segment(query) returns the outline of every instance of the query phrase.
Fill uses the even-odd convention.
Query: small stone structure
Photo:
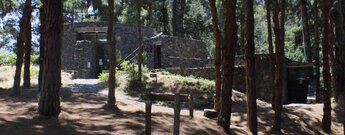
[[[163,35],[158,35],[158,36],[146,40],[146,46],[147,50],[148,58],[147,62],[148,68],[152,69],[163,68],[163,69],[170,68],[187,68],[204,67],[207,63],[207,51],[205,43],[197,40],[184,39],[179,37],[174,37]]]
[[[66,25],[64,26],[62,58],[62,69],[68,71],[73,71],[76,78],[96,78],[102,70],[107,69],[109,60],[107,59],[108,47],[106,41],[107,22],[89,22],[87,23],[78,23]],[[118,23],[114,23],[114,28],[116,35],[116,48],[123,58],[128,55],[138,47],[138,40],[137,27],[132,26]],[[143,27],[143,37],[146,38],[154,36],[155,31],[151,28]]]
[[[311,78],[310,71],[313,65],[308,63],[300,63],[291,61],[287,59],[286,62],[287,64],[285,83],[283,94],[283,103],[306,103],[308,91],[314,91],[307,88],[311,85],[310,80]],[[258,98],[267,102],[271,102],[272,95],[272,88],[271,79],[269,68],[269,59],[268,55],[255,55],[256,64],[255,66],[256,76],[257,96]],[[214,80],[214,67],[202,67],[198,68],[173,68],[165,69],[163,70],[175,74],[179,74],[185,76],[190,76],[201,77],[207,79]],[[233,85],[233,89],[237,90],[243,93],[246,93],[245,72],[244,56],[240,56],[236,58],[235,65]]]
[[[66,71],[70,71],[74,73],[74,77],[79,78],[96,78],[103,70],[107,70],[109,66],[108,51],[106,36],[107,26],[107,22],[89,22],[87,23],[78,23],[66,25],[64,27],[62,58],[62,69]],[[162,35],[156,36],[154,29],[146,27],[142,27],[143,43],[143,50],[146,51],[147,56],[146,63],[149,69],[158,68],[166,68],[179,67],[188,68],[205,66],[207,57],[207,52],[205,44],[201,41],[185,39],[181,38]],[[136,56],[139,45],[138,44],[138,39],[137,26],[132,26],[118,23],[114,23],[114,28],[116,39],[116,48],[119,54],[124,58],[131,55]]]

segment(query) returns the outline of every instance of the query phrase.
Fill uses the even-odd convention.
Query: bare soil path
[[[0,89],[0,134],[9,135],[34,135],[38,134],[61,135],[89,135],[102,134],[106,135],[110,134],[119,135],[125,134],[132,135],[140,135],[144,134],[145,124],[144,112],[145,103],[138,98],[129,96],[123,92],[116,92],[117,108],[109,109],[105,107],[107,90],[97,85],[98,80],[85,80],[79,79],[66,82],[61,92],[62,103],[61,101],[62,111],[59,118],[47,120],[38,116],[37,111],[37,92],[36,88],[24,90],[23,96],[18,98],[11,96],[11,89]],[[316,104],[314,105],[295,105],[285,106],[283,112],[282,133],[294,135],[317,134],[326,134],[321,130],[322,110],[322,104]],[[181,129],[179,133],[189,135],[216,135],[225,133],[217,126],[215,119],[209,119],[202,116],[202,111],[196,111],[193,119],[189,118],[187,110],[181,110]],[[162,135],[167,134],[172,134],[173,124],[173,109],[159,104],[154,104],[152,110],[152,134]],[[233,102],[233,107],[231,123],[231,128],[232,134],[249,134],[246,124],[246,103],[244,95],[234,91]],[[271,132],[271,128],[273,124],[274,113],[270,107],[270,104],[258,101],[258,123],[259,134],[281,134]],[[343,129],[341,122],[343,119],[341,109],[337,108],[332,112],[333,124],[333,134],[341,134]]]

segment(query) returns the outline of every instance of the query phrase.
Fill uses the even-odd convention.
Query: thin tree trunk
[[[323,94],[324,98],[323,99],[324,103],[323,112],[324,112],[322,122],[322,127],[325,132],[330,133],[331,131],[331,104],[330,100],[331,90],[331,84],[330,79],[331,81],[330,74],[329,55],[329,50],[330,44],[329,40],[330,36],[330,32],[329,19],[330,21],[329,14],[331,4],[329,0],[322,0],[322,10],[323,30],[322,48],[323,58],[323,67],[324,87]]]
[[[214,36],[215,48],[215,99],[214,108],[216,112],[219,112],[220,108],[220,104],[219,103],[220,99],[221,87],[221,59],[220,38],[220,32],[218,26],[218,18],[216,5],[215,0],[209,0],[210,8],[212,16],[212,23]]]
[[[335,64],[336,72],[335,76],[336,76],[337,89],[335,89],[334,93],[334,97],[337,102],[339,97],[344,91],[344,73],[345,75],[344,68],[344,44],[345,40],[344,39],[345,34],[344,29],[344,17],[342,11],[343,11],[341,3],[343,2],[340,0],[338,0],[337,4],[335,6],[333,14],[334,18],[335,30],[335,54]]]
[[[187,11],[186,4],[186,0],[180,0],[180,4],[179,17],[180,21],[178,23],[180,34],[181,37],[184,37],[185,36],[184,21],[184,16]]]
[[[42,83],[42,88],[40,92],[39,105],[38,111],[40,115],[50,117],[58,117],[59,113],[61,112],[60,101],[61,76],[61,49],[62,45],[63,23],[63,1],[59,0],[44,0],[43,4],[45,8],[44,7],[45,17],[44,15],[45,29],[45,48],[44,67]]]
[[[283,84],[284,78],[284,65],[285,63],[284,58],[285,60],[284,53],[284,43],[283,45],[284,39],[284,31],[283,27],[284,23],[280,21],[284,21],[284,10],[285,9],[280,7],[280,4],[284,7],[284,3],[280,3],[278,3],[278,0],[273,0],[273,20],[275,37],[276,53],[276,59],[275,86],[276,90],[275,95],[275,104],[274,111],[275,109],[274,127],[273,127],[276,131],[280,132],[281,127],[281,123],[282,103],[282,93],[284,86],[283,88],[284,82]],[[279,13],[281,14],[280,19],[279,21]],[[285,0],[281,1],[284,2],[284,1]]]
[[[240,32],[239,36],[240,34],[239,39],[239,43],[236,48],[236,55],[244,55],[244,51],[243,51],[245,44],[245,10],[247,10],[243,7],[245,6],[244,3],[245,5],[244,1],[240,3],[243,5],[241,5],[239,18],[240,22],[240,26],[239,29],[240,27],[239,34]]]
[[[40,8],[40,23],[41,21],[40,28],[40,48],[39,63],[39,67],[38,84],[38,91],[41,91],[42,85],[42,77],[44,68],[43,64],[44,66],[43,60],[44,62],[44,45],[45,47],[44,43],[45,43],[44,39],[46,38],[44,36],[45,26],[46,28],[45,23],[44,17],[45,15],[44,6],[43,4]]]
[[[172,7],[172,22],[171,22],[172,24],[173,36],[180,36],[179,34],[179,30],[178,23],[180,23],[180,20],[178,19],[179,15],[178,16],[179,12],[179,0],[173,0]]]
[[[315,71],[316,73],[314,77],[315,77],[316,81],[316,100],[317,102],[321,101],[320,83],[320,54],[319,56],[320,48],[320,43],[319,26],[319,11],[318,2],[320,1],[314,1],[314,32],[315,36],[314,41],[314,53],[315,67]]]
[[[168,11],[166,5],[164,4],[161,10],[162,16],[163,31],[163,34],[167,35],[170,33],[168,32],[169,18]]]
[[[257,133],[257,115],[256,94],[256,83],[255,60],[254,53],[255,55],[254,34],[254,13],[253,4],[254,0],[246,0],[245,3],[245,33],[244,32],[245,40],[245,48],[246,68],[246,85],[247,93],[246,91],[247,97],[247,109],[248,127],[252,133],[252,134],[256,135]]]
[[[20,32],[17,41],[17,45],[16,52],[17,56],[16,61],[16,67],[14,79],[13,89],[14,95],[19,96],[21,95],[21,90],[20,86],[21,80],[21,72],[23,63],[24,49],[24,43],[27,42],[28,39],[25,37],[28,32],[25,32],[28,30],[27,27],[31,21],[31,0],[26,0],[25,3],[23,11],[23,15],[20,21]]]
[[[225,21],[224,28],[224,36],[222,44],[223,44],[222,53],[222,86],[221,97],[220,101],[221,105],[220,112],[218,118],[218,124],[222,126],[225,131],[229,132],[231,117],[231,113],[232,103],[231,99],[232,95],[232,90],[234,67],[235,54],[235,50],[237,43],[237,36],[236,13],[236,1],[238,0],[226,0],[228,1],[223,1],[223,8]]]
[[[138,0],[137,3],[138,4],[137,7],[138,27],[138,45],[140,49],[139,48],[138,64],[138,78],[136,78],[140,81],[138,82],[141,82],[142,72],[142,67],[143,59],[142,52],[143,54],[142,41],[142,36],[141,21],[141,0]]]
[[[25,48],[24,65],[24,85],[23,83],[24,88],[29,88],[31,87],[30,78],[30,67],[32,44],[32,35],[31,30],[32,26],[31,21],[31,14],[32,10],[31,6],[31,2],[30,2],[30,6],[28,8],[27,13],[23,13],[28,15],[26,15],[26,16],[28,20],[25,27],[26,31],[25,29],[24,41],[25,43],[24,50]],[[30,1],[31,1],[32,0],[28,0]]]
[[[116,99],[115,96],[115,86],[116,80],[115,75],[116,61],[115,51],[116,47],[114,39],[114,29],[113,31],[114,22],[113,24],[114,18],[114,0],[108,0],[109,9],[108,10],[109,15],[108,16],[108,21],[107,38],[109,51],[110,63],[109,71],[108,86],[108,99],[107,104],[109,108],[111,108],[115,106]]]
[[[272,100],[272,108],[274,108],[275,87],[274,86],[275,70],[274,53],[273,49],[274,51],[272,40],[272,28],[271,19],[270,6],[271,4],[270,0],[265,0],[266,10],[267,27],[268,29],[268,45],[269,53],[270,73],[271,78]]]
[[[301,0],[302,17],[303,19],[303,33],[304,45],[305,61],[310,63],[312,62],[311,51],[311,44],[309,30],[308,15],[307,4],[307,0]]]
[[[338,96],[334,94],[341,94],[337,92],[338,88],[337,79],[337,75],[338,71],[336,71],[336,64],[335,51],[335,45],[334,22],[334,18],[333,14],[330,14],[330,24],[329,22],[330,28],[330,36],[329,40],[330,42],[329,53],[328,51],[330,59],[331,75],[331,84],[332,92],[334,96],[332,97],[336,97],[336,101],[338,98]],[[330,12],[332,12],[331,10]]]

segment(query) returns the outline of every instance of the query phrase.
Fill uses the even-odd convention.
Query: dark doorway
[[[307,103],[307,98],[309,82],[307,70],[303,68],[288,68],[287,73],[288,77],[287,75],[288,83],[287,82],[288,95],[288,103]]]
[[[161,68],[161,45],[154,45],[154,69],[158,69]]]

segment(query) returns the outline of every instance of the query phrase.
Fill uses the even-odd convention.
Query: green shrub
[[[31,58],[30,61],[31,59],[30,63],[32,64],[34,64],[38,65],[39,63],[39,55],[34,54],[30,56],[32,57]]]
[[[98,79],[102,82],[106,82],[107,81],[109,77],[109,73],[108,72],[104,72],[104,70],[98,77]]]
[[[0,65],[13,65],[11,66],[15,65],[16,61],[16,56],[15,54],[2,49],[1,51],[0,49]]]
[[[138,76],[139,78],[138,73],[138,65],[134,63],[130,63],[129,61],[123,61],[125,62],[121,63],[121,67],[123,68],[124,72],[128,74],[130,79],[133,80],[137,80],[139,79]],[[144,73],[148,72],[148,69],[146,65],[143,65],[142,68],[142,73]]]

